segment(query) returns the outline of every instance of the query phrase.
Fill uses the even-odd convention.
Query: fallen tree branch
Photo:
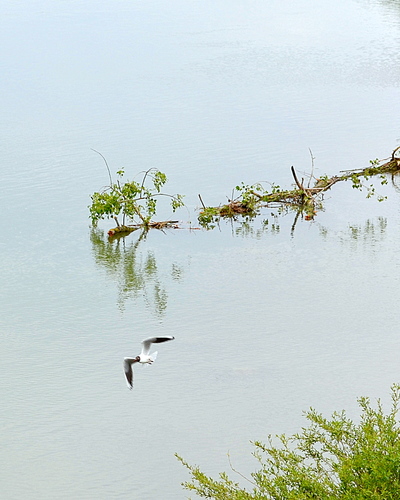
[[[168,220],[170,221],[152,222],[147,224],[125,225],[119,225],[116,227],[109,230],[107,234],[110,236],[120,235],[124,234],[128,234],[138,229],[147,230],[152,228],[161,230],[165,228],[172,228],[176,229],[179,221],[174,221]]]
[[[291,171],[295,181],[300,190],[305,191],[304,187],[303,186],[298,180],[295,170],[293,166],[291,166]]]
[[[300,181],[293,166],[291,166],[291,172],[295,182],[295,188],[290,190],[282,190],[275,185],[271,192],[258,192],[263,189],[261,185],[251,186],[243,186],[235,188],[242,193],[236,200],[229,200],[229,203],[218,207],[205,207],[199,194],[203,208],[198,217],[199,223],[206,227],[218,220],[216,219],[229,217],[234,218],[238,215],[250,217],[255,217],[262,207],[268,206],[272,203],[284,206],[288,206],[300,213],[304,213],[307,219],[312,219],[316,214],[318,209],[322,208],[322,195],[339,181],[351,180],[355,188],[360,189],[364,187],[360,178],[367,179],[376,176],[393,175],[400,172],[399,146],[392,153],[390,159],[371,161],[371,165],[365,168],[341,171],[341,175],[336,175],[331,177],[323,176],[317,179],[313,187],[304,187],[303,180]],[[374,188],[370,185],[367,197],[374,193]],[[386,182],[384,178],[382,183]]]

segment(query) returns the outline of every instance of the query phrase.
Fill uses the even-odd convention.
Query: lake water
[[[52,1],[5,1],[1,4],[1,138],[0,196],[2,241],[0,245],[1,287],[1,497],[8,500],[93,499],[177,500],[189,497],[179,484],[189,476],[174,456],[175,452],[212,475],[229,468],[228,452],[234,467],[246,475],[257,467],[249,440],[266,440],[268,434],[297,432],[305,422],[302,412],[312,406],[325,414],[345,408],[354,419],[358,414],[356,398],[364,394],[388,402],[390,385],[400,381],[398,304],[400,231],[399,190],[391,181],[377,190],[389,199],[381,203],[353,190],[350,185],[337,185],[325,196],[325,209],[312,221],[298,220],[293,232],[294,213],[279,217],[270,209],[251,225],[223,223],[212,231],[186,229],[197,226],[198,192],[208,206],[223,203],[239,182],[270,181],[289,188],[291,164],[300,172],[310,172],[312,151],[316,176],[367,166],[370,159],[388,157],[400,141],[400,4],[396,1],[361,0],[239,1]],[[101,158],[91,148],[103,153],[113,172],[124,166],[129,177],[154,166],[168,174],[167,192],[185,194],[187,207],[177,213],[182,229],[151,232],[139,243],[137,233],[110,243],[105,234],[114,224],[105,220],[94,231],[87,220],[90,194],[106,185],[109,177]],[[136,369],[135,389],[127,390],[122,369],[123,357],[137,355],[141,340],[152,335],[175,335],[175,341],[159,346],[159,357],[153,367]],[[166,206],[160,207],[159,219],[171,217]]]

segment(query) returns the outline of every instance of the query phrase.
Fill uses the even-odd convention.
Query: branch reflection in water
[[[93,256],[96,263],[100,268],[105,270],[108,276],[117,283],[118,293],[117,305],[121,311],[125,309],[126,301],[130,299],[137,300],[142,297],[147,307],[153,308],[156,315],[163,316],[167,308],[168,302],[168,294],[161,276],[154,253],[150,250],[146,250],[143,245],[147,237],[148,231],[139,231],[123,236],[107,237],[104,231],[97,228],[92,228],[90,234]],[[183,268],[176,263],[171,263],[168,273],[169,277],[175,281],[181,281],[183,274]],[[128,241],[137,235],[136,240]]]
[[[357,246],[361,245],[368,251],[374,250],[378,244],[383,243],[386,237],[388,223],[386,217],[378,217],[375,221],[368,219],[365,221],[363,225],[359,224],[353,224],[348,227],[347,233],[342,233],[339,238],[342,244],[347,243],[355,250]]]
[[[240,220],[219,221],[218,224],[220,231],[229,226],[231,234],[235,237],[261,239],[270,236],[278,236],[282,231],[285,235],[289,230],[291,238],[294,238],[296,225],[299,219],[303,220],[308,223],[308,227],[313,226],[317,228],[320,235],[324,240],[330,237],[338,239],[342,244],[351,245],[362,244],[368,249],[374,249],[376,245],[383,242],[386,237],[388,222],[386,217],[380,216],[373,218],[368,218],[362,223],[356,223],[348,224],[346,228],[340,230],[336,230],[320,223],[315,220],[307,221],[300,211],[296,212],[294,218],[289,218],[293,211],[285,210],[277,210],[273,212],[265,213],[257,220],[254,218],[247,218]]]

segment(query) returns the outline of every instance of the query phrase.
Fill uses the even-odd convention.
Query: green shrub
[[[311,408],[305,415],[309,423],[301,432],[290,437],[283,435],[277,436],[279,443],[275,446],[270,435],[268,446],[256,440],[254,454],[261,468],[251,475],[252,490],[248,491],[228,478],[227,473],[221,473],[218,481],[202,473],[199,467],[190,465],[177,455],[178,459],[187,467],[191,474],[191,482],[182,483],[185,488],[196,493],[200,497],[218,500],[304,500],[309,499],[328,500],[373,500],[377,499],[400,500],[400,431],[398,418],[400,395],[400,385],[393,385],[391,390],[392,406],[389,413],[385,414],[379,399],[376,408],[372,408],[369,398],[363,397],[358,400],[361,411],[360,422],[356,423],[347,417],[344,411],[332,413],[331,418],[326,418]]]
[[[183,206],[183,196],[179,194],[172,195],[161,192],[161,188],[167,183],[167,177],[164,173],[155,168],[151,168],[142,173],[142,177],[141,181],[130,181],[122,182],[122,178],[125,173],[123,169],[116,172],[117,176],[116,182],[113,182],[110,170],[106,160],[102,154],[94,150],[97,153],[103,158],[109,174],[110,184],[100,192],[96,192],[91,195],[91,204],[89,208],[92,223],[95,227],[100,219],[114,218],[119,226],[117,217],[122,214],[123,218],[122,224],[125,224],[125,218],[133,221],[138,220],[141,225],[148,227],[152,218],[156,214],[157,198],[161,196],[168,197],[173,211]]]

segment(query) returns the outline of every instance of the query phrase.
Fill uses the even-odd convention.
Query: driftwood
[[[370,166],[366,168],[341,171],[339,175],[316,178],[311,174],[310,178],[314,180],[314,185],[310,187],[310,181],[306,187],[303,179],[299,179],[294,166],[290,167],[294,182],[293,189],[283,190],[276,187],[270,192],[263,191],[260,185],[255,186],[243,187],[241,195],[237,198],[217,207],[206,207],[200,194],[198,195],[202,206],[198,219],[201,225],[206,227],[211,225],[221,218],[233,218],[240,216],[252,218],[258,215],[261,208],[270,206],[287,207],[296,211],[296,221],[300,214],[309,220],[313,219],[318,210],[322,208],[323,194],[338,182],[349,180],[353,181],[353,187],[362,188],[361,179],[368,179],[374,176],[389,174],[394,175],[400,171],[400,145],[392,153],[390,158],[372,161]],[[109,237],[122,237],[139,229],[145,232],[149,229],[179,228],[178,221],[171,221],[153,222],[131,225],[120,225],[116,217],[114,217],[117,226],[108,231]]]
[[[178,221],[163,221],[161,222],[150,222],[146,225],[142,224],[130,225],[122,225],[118,224],[117,227],[113,228],[108,231],[108,235],[110,236],[123,235],[128,234],[138,229],[147,230],[152,228],[161,230],[165,228],[177,228]]]
[[[335,184],[341,181],[352,180],[355,187],[361,187],[361,178],[367,179],[379,175],[390,174],[394,175],[400,171],[400,145],[393,152],[389,159],[372,161],[369,167],[362,169],[342,171],[340,175],[329,177],[316,178],[313,187],[304,186],[304,179],[299,180],[293,165],[291,171],[295,184],[293,189],[283,191],[277,189],[269,193],[265,192],[260,193],[251,187],[236,200],[228,200],[227,204],[217,207],[206,207],[200,195],[199,196],[203,209],[199,215],[199,222],[205,226],[221,218],[234,217],[238,215],[253,217],[257,215],[260,209],[271,204],[290,207],[300,213],[304,213],[306,219],[312,219],[322,205],[321,200],[323,193],[330,189]]]

